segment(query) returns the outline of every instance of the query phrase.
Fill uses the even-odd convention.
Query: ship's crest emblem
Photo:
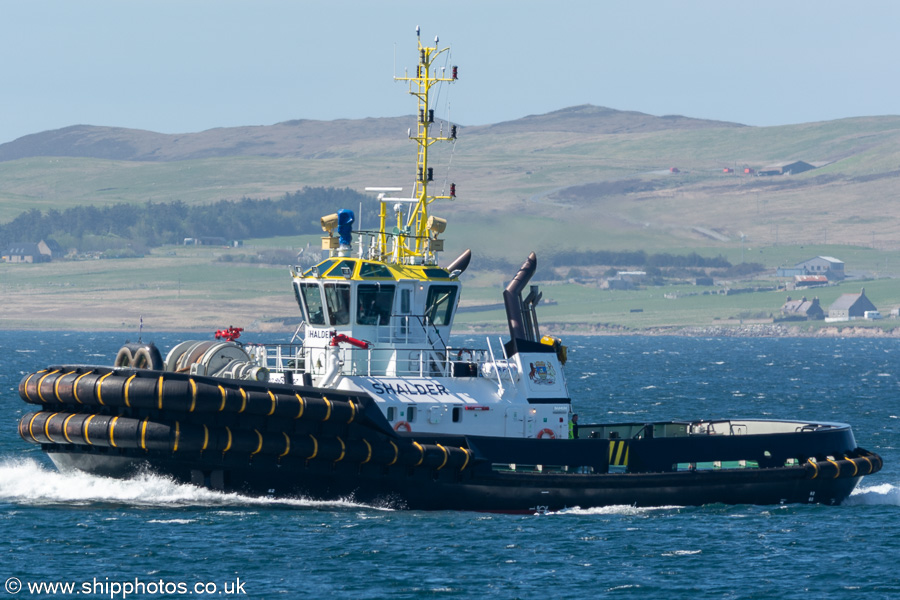
[[[529,378],[536,384],[541,385],[555,385],[556,375],[555,370],[552,364],[544,361],[537,361],[530,364]]]

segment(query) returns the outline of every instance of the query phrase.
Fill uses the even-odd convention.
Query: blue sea
[[[204,596],[262,598],[629,598],[678,600],[703,598],[814,599],[900,598],[900,341],[873,339],[799,339],[644,337],[569,337],[568,381],[581,422],[734,417],[826,420],[852,423],[858,445],[883,455],[885,467],[867,479],[842,506],[799,505],[568,509],[557,513],[523,516],[452,512],[393,511],[344,501],[270,500],[199,489],[147,473],[129,482],[55,471],[36,446],[18,438],[17,421],[27,410],[16,389],[22,376],[52,363],[110,364],[126,336],[106,333],[0,332],[0,577],[6,598],[168,598]],[[166,351],[178,341],[198,338],[197,334],[143,334]],[[250,341],[279,341],[271,335]]]

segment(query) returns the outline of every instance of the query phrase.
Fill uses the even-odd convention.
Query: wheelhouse
[[[439,331],[452,326],[458,304],[460,284],[447,270],[436,266],[392,265],[355,258],[329,258],[300,274],[294,272],[293,281],[295,297],[305,322],[309,328],[322,327],[354,335],[389,334],[390,338],[405,337],[416,332]]]

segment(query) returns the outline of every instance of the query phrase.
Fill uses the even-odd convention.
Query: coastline
[[[636,329],[607,324],[573,323],[549,323],[541,323],[541,329],[551,335],[580,336],[630,336],[733,337],[773,337],[796,338],[900,338],[900,325],[889,329],[872,326],[863,326],[848,324],[841,326],[834,324],[818,328],[805,330],[796,325],[765,323],[702,326],[698,325],[683,325],[661,326]],[[456,333],[475,334],[493,333],[501,330],[473,327],[467,327]]]
[[[852,322],[827,324],[820,327],[806,328],[796,324],[774,323],[731,323],[708,325],[673,325],[633,328],[609,323],[569,322],[548,322],[539,323],[542,333],[556,337],[587,336],[670,336],[693,337],[772,337],[795,338],[900,338],[900,323],[892,327],[881,325],[859,325]],[[244,328],[245,335],[282,333],[290,337],[298,327],[297,319],[263,318],[246,318],[250,315],[231,314],[219,317],[182,318],[169,316],[160,327],[156,319],[144,317],[143,334],[180,332],[212,335],[218,329],[232,325]],[[95,315],[88,319],[63,318],[50,320],[46,319],[0,318],[0,331],[46,331],[119,332],[125,335],[139,334],[139,320],[116,322],[108,318],[99,318]],[[505,326],[499,326],[495,323],[458,325],[454,326],[454,335],[503,335],[509,332]]]

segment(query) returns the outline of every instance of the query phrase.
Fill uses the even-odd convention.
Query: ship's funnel
[[[457,270],[459,275],[466,270],[470,262],[472,254],[470,249],[467,249],[446,268],[448,272],[452,273]]]
[[[504,302],[507,314],[511,341],[514,345],[516,340],[522,340],[535,341],[533,327],[529,327],[525,320],[521,293],[532,277],[536,269],[536,254],[532,252],[515,276],[503,292]]]

